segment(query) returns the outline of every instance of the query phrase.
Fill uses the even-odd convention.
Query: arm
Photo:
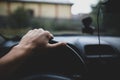
[[[50,32],[46,31],[45,31],[42,29],[33,29],[35,30],[31,30],[23,36],[21,40],[18,45],[14,46],[11,50],[11,51],[7,53],[7,54],[0,59],[0,78],[2,78],[3,80],[3,78],[8,76],[13,73],[14,73],[14,72],[27,57],[31,54],[32,54],[32,52],[35,48],[39,47],[46,48],[53,48],[58,46],[65,45],[65,43],[61,43],[51,44],[48,43],[51,38],[53,38],[53,36]]]

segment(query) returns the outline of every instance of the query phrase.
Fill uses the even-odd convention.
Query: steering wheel
[[[21,79],[19,80],[74,80],[72,79],[61,75],[53,74],[55,75],[47,74],[34,74],[26,77],[24,77]],[[81,55],[78,54],[70,45],[71,44],[67,44],[66,48],[69,50],[72,50],[70,51],[75,54],[71,54],[77,57],[74,58],[78,58],[80,62],[81,62],[84,67],[85,70],[85,64],[84,60]],[[49,42],[52,44],[53,44],[57,42],[58,41],[53,41],[53,40]]]
[[[55,75],[43,74],[45,75],[34,75],[26,77],[22,79],[19,80],[73,80],[69,78],[63,76]]]

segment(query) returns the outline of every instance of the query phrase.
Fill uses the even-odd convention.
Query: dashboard
[[[118,37],[102,36],[100,38],[100,44],[97,36],[75,36],[77,37],[73,36],[73,37],[66,36],[66,38],[65,36],[63,40],[62,37],[56,37],[55,40],[61,41],[65,41],[73,45],[80,51],[79,53],[84,59],[87,65],[88,74],[87,79],[91,79],[92,78],[94,80],[103,79],[101,80],[110,79],[119,79],[119,75],[118,74],[120,71],[120,63],[119,65],[120,57],[120,42],[119,44],[120,38]]]
[[[107,79],[120,79],[119,75],[120,71],[120,45],[119,40],[120,42],[120,37],[116,37],[102,36],[101,39],[100,44],[97,36],[55,36],[53,40],[52,44],[56,42],[67,42],[67,43],[69,47],[63,46],[65,47],[60,47],[46,51],[41,52],[38,50],[33,51],[34,53],[34,55],[30,56],[31,57],[27,59],[18,70],[14,76],[15,80],[21,78],[33,75],[44,74],[64,76],[69,78],[72,80],[82,80],[86,79],[87,80],[91,79],[95,80],[99,78],[104,80]],[[16,41],[8,40],[9,41],[4,41],[3,45],[2,43],[0,49],[0,53],[1,57],[5,55],[11,48],[19,42],[20,41]]]

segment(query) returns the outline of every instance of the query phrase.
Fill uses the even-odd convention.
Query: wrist
[[[19,51],[19,53],[31,53],[32,51],[35,47],[31,45],[23,45],[19,44],[13,47],[13,49],[16,49],[14,50]]]
[[[34,44],[30,43],[29,44],[27,43],[28,44],[23,43],[20,43],[14,47],[21,48],[23,48],[27,50],[30,50],[35,48],[36,46]]]

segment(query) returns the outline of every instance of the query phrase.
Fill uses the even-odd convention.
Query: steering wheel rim
[[[87,66],[85,61],[83,57],[82,58],[82,54],[81,56],[77,51],[73,49],[70,45],[71,45],[73,44],[67,43],[66,47],[70,50],[78,57],[80,61],[83,65],[86,73],[87,71]],[[59,41],[51,40],[50,39],[49,43],[53,44],[58,42]]]
[[[34,75],[30,76],[20,79],[21,80],[73,80],[69,78],[64,76],[57,75],[45,74],[37,74],[39,75]]]
[[[21,80],[73,80],[67,77],[65,77],[61,75],[57,75],[55,74],[56,75],[47,74],[43,74],[39,73],[41,74],[35,74],[28,76],[30,75],[26,76],[23,77],[19,79]],[[55,41],[53,42],[49,42],[52,44],[57,43]],[[72,44],[66,44],[70,46]],[[76,54],[75,56],[77,56]],[[66,48],[67,48],[67,47],[66,46]],[[68,50],[69,50],[69,49],[68,48]],[[73,51],[72,50],[72,52],[73,52]],[[81,60],[81,62],[82,62],[82,61]]]

